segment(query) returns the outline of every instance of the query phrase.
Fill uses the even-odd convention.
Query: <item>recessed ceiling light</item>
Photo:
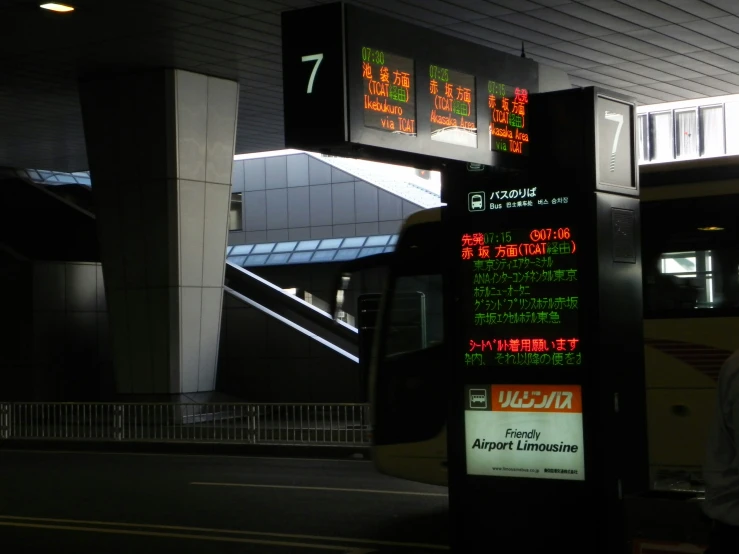
[[[701,227],[697,229],[700,231],[721,231],[725,229],[723,227],[713,226],[708,226],[706,227]]]
[[[74,11],[74,7],[66,5],[55,3],[47,3],[40,5],[41,8],[52,11],[62,13]]]

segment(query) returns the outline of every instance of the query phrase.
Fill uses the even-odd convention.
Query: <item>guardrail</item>
[[[0,403],[0,439],[178,442],[343,446],[369,446],[369,406],[365,404],[190,403],[184,404],[149,403]]]

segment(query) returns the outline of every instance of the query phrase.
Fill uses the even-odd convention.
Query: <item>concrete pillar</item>
[[[227,237],[238,98],[238,83],[179,70],[167,69],[132,75],[98,78],[80,82],[80,94],[92,186],[96,204],[97,222],[110,323],[117,392],[124,394],[178,394],[211,391],[215,388]]]

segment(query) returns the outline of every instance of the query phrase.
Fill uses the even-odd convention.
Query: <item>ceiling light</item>
[[[43,9],[62,13],[74,11],[74,7],[66,5],[55,3],[47,3],[39,6]]]
[[[721,231],[725,229],[723,227],[713,226],[708,226],[706,227],[701,227],[697,229],[700,231]]]

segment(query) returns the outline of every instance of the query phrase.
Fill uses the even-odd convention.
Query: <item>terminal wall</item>
[[[112,373],[110,361],[107,317],[100,264],[88,262],[48,262],[47,261],[5,263],[0,277],[3,311],[2,320],[4,328],[0,366],[3,375],[0,400],[11,401],[93,401],[107,398],[113,392]]]
[[[397,234],[404,219],[421,208],[414,204],[340,170],[307,154],[292,154],[288,155],[234,161],[232,193],[243,193],[243,230],[229,232],[229,245],[388,234]]]

